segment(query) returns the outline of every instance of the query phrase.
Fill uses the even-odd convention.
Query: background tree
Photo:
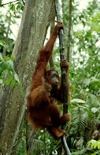
[[[27,0],[25,6],[23,14],[22,20],[17,39],[13,53],[16,57],[16,60],[14,64],[15,70],[17,73],[22,83],[25,96],[23,98],[17,86],[15,85],[12,90],[10,89],[9,85],[4,89],[6,90],[1,89],[0,104],[0,122],[1,120],[0,127],[0,151],[4,154],[8,153],[9,154],[10,154],[17,134],[20,125],[24,114],[26,103],[26,97],[27,89],[30,84],[31,79],[34,69],[37,55],[40,48],[43,44],[44,36],[47,22],[50,10],[50,6],[51,4],[49,0],[47,1],[35,1]],[[34,56],[34,57],[31,56],[35,55]]]
[[[72,98],[71,102],[72,104],[70,105],[72,116],[72,123],[71,121],[73,127],[71,127],[69,136],[71,139],[71,144],[72,149],[73,147],[81,150],[82,148],[89,153],[86,148],[87,144],[87,143],[91,138],[92,140],[92,135],[95,129],[96,129],[96,125],[99,120],[100,114],[99,116],[100,101],[99,96],[100,98],[100,91],[99,68],[97,67],[100,67],[99,61],[99,57],[100,53],[98,49],[99,38],[98,25],[97,23],[99,22],[98,10],[100,6],[100,2],[96,1],[93,1],[88,4],[87,8],[80,11],[77,8],[77,4],[73,9],[73,21],[72,19],[73,28],[72,45],[72,49],[70,70],[71,86],[72,86],[71,93]],[[83,152],[79,152],[79,154],[83,154]],[[82,99],[83,100],[78,100],[78,99]],[[72,133],[72,137],[70,137],[71,135]],[[94,21],[95,18],[95,23]]]

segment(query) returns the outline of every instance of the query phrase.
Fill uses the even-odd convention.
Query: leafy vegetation
[[[16,40],[12,39],[13,35],[12,36],[13,32],[11,28],[11,27],[13,23],[13,26],[18,23],[16,23],[16,18],[20,18],[21,16],[21,10],[23,10],[23,6],[21,2],[17,2],[16,4],[16,8],[15,5],[12,3],[10,3],[8,7],[8,12],[7,10],[6,15],[2,14],[0,16],[0,40],[1,38],[0,43],[0,86],[2,83],[4,78],[7,78],[4,81],[5,86],[9,85],[10,83],[10,87],[12,90],[14,86],[16,83],[19,87],[22,95],[23,97],[24,95],[21,82],[19,79],[18,75],[17,74],[14,70],[14,66],[13,62],[14,60],[14,56],[11,56],[13,49],[15,41]],[[4,7],[4,5],[1,6]],[[4,10],[5,11],[6,7]],[[20,14],[19,12],[20,9]],[[1,11],[0,13],[2,13]],[[8,77],[5,77],[6,76]]]

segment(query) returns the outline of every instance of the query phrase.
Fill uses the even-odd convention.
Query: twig
[[[2,4],[0,4],[0,6],[2,6],[15,2],[20,0],[14,0],[14,1]]]
[[[24,0],[22,0],[23,4],[24,6],[25,4]]]

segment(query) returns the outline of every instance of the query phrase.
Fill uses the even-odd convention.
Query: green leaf
[[[90,146],[95,149],[98,148],[99,150],[100,146],[100,141],[99,140],[97,141],[92,139],[92,141],[91,139],[88,143],[88,146]]]
[[[3,61],[0,65],[0,75],[2,75],[3,71],[6,70],[6,63],[4,62]]]
[[[13,4],[11,4],[10,9],[13,11],[15,11],[15,5]]]
[[[6,63],[7,69],[11,71],[14,71],[14,66],[12,61],[10,60],[9,59]]]
[[[15,79],[14,78],[10,85],[10,88],[13,89],[13,87],[14,87],[16,83]]]
[[[67,14],[63,14],[63,17],[68,21],[69,20],[69,16]]]
[[[5,84],[8,85],[10,84],[13,79],[13,75],[9,75],[7,79],[5,80]]]
[[[84,105],[85,101],[80,99],[75,98],[77,99],[73,99],[69,102],[74,103],[83,103]]]
[[[19,79],[18,75],[17,75],[15,71],[14,76],[15,81],[19,83],[20,82]]]
[[[94,114],[95,113],[100,109],[93,107],[95,108],[91,108],[91,110]]]
[[[2,54],[0,52],[0,60],[3,61],[4,61]]]
[[[6,60],[5,61],[11,60],[10,59],[10,57],[8,56],[6,56]]]
[[[14,61],[15,57],[16,56],[11,56],[11,60]]]
[[[4,46],[4,44],[2,40],[0,40],[0,45],[3,46]]]

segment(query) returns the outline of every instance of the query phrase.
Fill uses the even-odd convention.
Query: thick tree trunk
[[[23,14],[21,25],[19,31],[19,32],[16,43],[14,48],[13,55],[16,55],[15,70],[18,74],[23,86],[23,88],[25,95],[26,96],[28,89],[27,89],[30,84],[30,82],[32,78],[32,74],[34,70],[34,68],[36,64],[36,60],[38,53],[39,50],[43,43],[46,26],[48,19],[50,11],[51,4],[51,0],[26,0],[25,8]],[[5,90],[1,90],[0,95],[0,154],[6,155],[10,155],[20,124],[23,117],[24,112],[26,104],[26,97],[24,97],[22,97],[20,92],[19,87],[15,86],[12,91],[8,85]]]

